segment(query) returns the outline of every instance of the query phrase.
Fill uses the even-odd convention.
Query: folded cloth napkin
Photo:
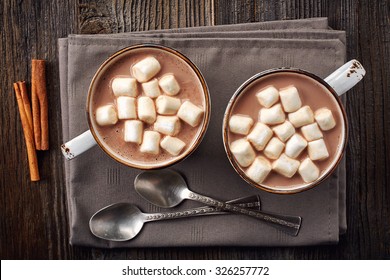
[[[85,113],[86,97],[90,80],[101,63],[114,52],[130,45],[148,42],[162,44],[179,50],[193,61],[201,70],[209,87],[212,107],[210,124],[205,137],[198,149],[188,158],[172,168],[184,175],[189,186],[194,191],[224,200],[256,194],[261,196],[263,209],[270,212],[303,216],[302,229],[297,237],[291,237],[257,220],[242,215],[214,216],[148,223],[136,238],[127,242],[108,242],[95,237],[89,232],[88,222],[93,213],[105,206],[119,202],[132,202],[145,212],[166,211],[152,205],[138,196],[133,187],[134,178],[141,171],[121,165],[109,157],[97,147],[65,164],[67,200],[70,228],[70,244],[108,248],[121,247],[209,246],[296,246],[338,243],[339,235],[346,231],[346,214],[345,197],[346,181],[344,160],[329,179],[316,188],[294,195],[280,195],[268,193],[249,186],[238,176],[229,163],[223,147],[221,130],[224,111],[231,96],[240,85],[251,76],[266,69],[285,66],[299,67],[324,77],[344,63],[346,52],[344,31],[329,30],[326,18],[310,19],[164,30],[104,35],[71,35],[59,41],[59,59],[61,86],[61,102],[64,143],[88,129]],[[176,208],[183,209],[199,205],[194,202],[186,201]]]

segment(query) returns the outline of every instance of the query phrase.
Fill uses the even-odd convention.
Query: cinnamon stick
[[[48,114],[48,101],[46,87],[45,60],[32,59],[32,82],[31,80],[32,87],[32,110],[34,133],[35,145],[37,150],[49,150],[49,137]]]
[[[27,88],[26,83],[25,81],[18,81],[17,84],[19,88],[25,111],[29,126],[30,126],[31,132],[33,129],[33,125],[31,107],[30,100],[29,100]]]
[[[39,101],[36,88],[36,81],[35,83],[33,79],[32,81],[31,88],[31,98],[32,108],[33,128],[35,147],[37,150],[41,150],[41,133],[40,114],[40,110]],[[34,75],[36,70],[34,66],[32,66],[32,77],[36,76]]]
[[[23,83],[13,83],[18,106],[22,125],[26,144],[28,158],[30,173],[30,177],[31,181],[39,181],[40,179],[39,173],[38,166],[37,156],[34,144],[34,138],[32,126],[30,125],[29,120],[28,113],[25,113],[29,110],[25,104],[30,102],[26,102],[26,99],[23,99],[22,95],[23,87]],[[28,99],[27,95],[24,97]]]

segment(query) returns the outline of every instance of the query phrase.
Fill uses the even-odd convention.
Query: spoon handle
[[[228,212],[221,211],[221,209],[209,206],[205,206],[203,207],[194,208],[180,211],[174,211],[162,213],[145,213],[145,222],[165,220],[172,219],[192,217],[199,216],[217,214],[227,214]],[[251,197],[245,198],[246,202],[240,203],[233,201],[240,201],[237,200],[226,202],[228,204],[239,205],[240,207],[253,209],[258,210],[261,204],[257,196],[253,196],[255,197]]]
[[[249,216],[260,220],[265,222],[270,225],[288,234],[293,236],[297,236],[301,225],[302,218],[298,216],[285,216],[267,213],[262,212],[249,209],[219,201],[212,198],[189,191],[188,195],[188,199],[194,200],[221,210],[226,211],[232,212]]]

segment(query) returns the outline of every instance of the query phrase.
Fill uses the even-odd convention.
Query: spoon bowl
[[[155,171],[147,171],[139,174],[135,179],[135,184],[134,182],[135,189],[140,196],[154,204],[164,208],[174,207],[181,203],[185,198],[188,191],[187,185],[182,176],[175,172],[170,170],[159,170]]]
[[[115,241],[125,241],[134,238],[141,230],[144,223],[145,215],[135,205],[127,203],[118,203],[107,206],[95,213],[91,218],[89,224],[91,232],[96,236],[100,238]]]

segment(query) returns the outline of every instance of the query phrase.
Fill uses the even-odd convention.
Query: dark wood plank
[[[213,25],[213,6],[211,0],[207,0],[197,1],[193,0],[179,1],[142,1],[138,0],[134,1],[101,1],[81,0],[79,5],[80,11],[79,23],[80,33],[90,34],[113,33],[150,30],[198,26]]]
[[[374,3],[361,3],[357,8],[361,13],[354,18],[355,27],[349,35],[354,39],[355,44],[351,44],[350,56],[356,55],[360,57],[364,65],[368,65],[369,71],[362,90],[355,90],[349,97],[348,107],[352,121],[351,129],[355,134],[352,139],[348,153],[351,159],[357,158],[357,160],[349,160],[349,167],[351,182],[351,186],[349,210],[354,231],[354,237],[358,243],[366,245],[359,248],[360,253],[371,258],[384,257],[389,258],[390,248],[389,240],[390,226],[390,194],[387,187],[389,186],[389,134],[390,130],[389,121],[389,106],[388,94],[390,89],[389,78],[389,65],[385,64],[390,58],[390,42],[389,23],[380,19],[389,19],[389,1],[378,1]]]
[[[70,249],[65,242],[68,234],[67,226],[65,198],[62,163],[62,158],[57,148],[62,139],[61,130],[57,54],[57,38],[75,31],[76,25],[76,17],[74,1],[62,1],[58,3],[45,3],[38,1],[33,5],[28,1],[17,1],[7,0],[0,3],[2,33],[0,47],[2,70],[0,76],[0,90],[2,109],[0,113],[1,160],[0,231],[0,252],[2,258],[30,259],[65,258],[70,258]],[[47,59],[47,74],[48,82],[50,129],[50,152],[39,152],[39,159],[40,171],[42,180],[37,183],[30,183],[25,146],[18,110],[12,87],[13,82],[19,80],[26,80],[30,82],[31,68],[31,58]]]

